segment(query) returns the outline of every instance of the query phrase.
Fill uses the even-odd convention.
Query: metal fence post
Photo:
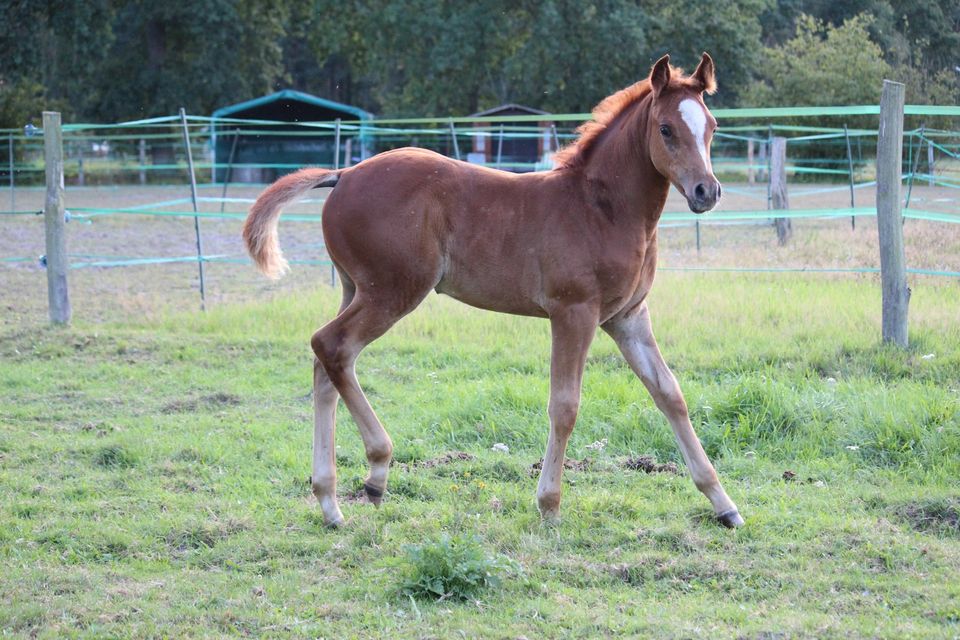
[[[77,150],[78,158],[78,167],[77,186],[85,186],[84,159],[83,154],[82,141],[73,147]]]
[[[334,145],[333,168],[335,170],[339,170],[340,166],[340,149],[341,127],[341,119],[337,118],[335,121],[335,136]]]
[[[455,157],[458,161],[461,159],[459,147],[454,124],[452,118],[449,121],[449,127],[453,146]]]
[[[496,168],[501,168],[502,154],[504,134],[504,125],[500,123],[499,132],[497,152]]]
[[[220,212],[223,213],[225,210],[225,201],[230,180],[232,176],[232,166],[234,161],[236,150],[238,146],[240,135],[240,128],[235,129],[233,141],[231,145],[231,149],[228,157],[228,161],[223,178],[223,187],[222,191]],[[215,177],[216,167],[213,167],[213,173]]]
[[[913,152],[913,134],[911,134],[910,141],[910,155],[911,159],[910,164],[911,169],[908,178],[907,196],[905,201],[904,208],[909,208],[914,178],[918,169],[920,158],[920,151],[924,139],[925,127],[925,123],[921,123],[921,125],[918,136],[919,138],[916,155]]]
[[[901,206],[904,103],[905,84],[884,80],[881,101],[877,155],[877,211],[881,269],[882,299],[882,338],[884,342],[891,342],[904,348],[908,346],[908,306],[911,293],[906,279]]]
[[[773,131],[771,124],[768,128],[768,137],[761,150],[766,165],[767,181],[767,208],[769,211],[772,207],[771,182],[771,163]]]
[[[16,211],[15,188],[15,182],[14,173],[15,169],[14,146],[14,139],[12,133],[8,135],[8,166],[9,176],[10,198],[10,211]]]
[[[60,112],[43,112],[44,158],[45,162],[46,194],[44,213],[45,220],[46,264],[48,287],[49,317],[53,324],[66,324],[70,322],[71,316],[67,277],[68,268],[65,235],[65,217],[63,159],[61,116]]]
[[[846,145],[849,177],[850,195],[850,203],[851,209],[855,208],[854,171],[852,157],[852,151],[848,129],[846,122],[844,125],[844,130]],[[851,228],[855,231],[856,219],[855,215],[851,215]]]
[[[180,115],[187,157],[191,188],[192,205],[195,213],[198,213],[197,190],[191,146],[185,109],[180,107]],[[194,215],[194,223],[199,273],[199,281],[201,301],[201,310],[205,312],[205,289],[204,266],[202,246],[202,240],[200,230],[199,216]]]
[[[139,182],[141,185],[145,185],[147,181],[145,165],[146,165],[146,139],[140,138],[138,146],[138,155],[140,168],[139,169]]]

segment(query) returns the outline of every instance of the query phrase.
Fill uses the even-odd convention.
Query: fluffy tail
[[[261,194],[251,208],[243,228],[242,235],[248,251],[261,272],[271,279],[276,279],[282,276],[290,267],[284,258],[278,242],[277,226],[282,208],[312,188],[336,186],[340,172],[317,168],[307,168],[285,176],[276,181]]]

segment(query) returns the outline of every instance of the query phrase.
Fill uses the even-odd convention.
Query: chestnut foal
[[[721,523],[734,528],[744,521],[726,494],[691,425],[685,400],[655,341],[645,300],[654,280],[657,258],[657,226],[671,183],[685,196],[691,210],[700,214],[714,207],[722,191],[712,171],[709,150],[716,122],[703,103],[703,94],[715,91],[714,63],[705,52],[695,72],[688,77],[670,66],[666,55],[653,66],[650,77],[601,101],[575,143],[557,154],[555,170],[520,175],[479,167],[413,147],[389,151],[340,171],[310,168],[282,177],[260,195],[247,219],[242,233],[251,256],[264,274],[278,278],[288,267],[278,246],[277,227],[281,208],[312,188],[333,187],[324,207],[322,225],[327,250],[343,282],[343,299],[338,315],[313,335],[315,424],[312,485],[327,524],[338,526],[344,521],[337,503],[334,436],[337,399],[342,398],[360,430],[371,469],[364,486],[370,500],[379,505],[386,488],[393,444],[357,383],[354,366],[359,352],[417,306],[433,289],[481,309],[548,318],[553,332],[549,407],[550,430],[537,491],[540,512],[547,521],[559,518],[564,453],[578,413],[585,359],[598,326],[610,334],[671,425],[696,487],[708,497]]]

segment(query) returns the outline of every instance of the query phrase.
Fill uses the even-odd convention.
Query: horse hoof
[[[330,529],[338,529],[344,525],[346,520],[341,516],[340,518],[330,521],[326,521],[325,526]]]
[[[364,489],[368,499],[374,505],[379,507],[382,502],[384,494],[384,490],[373,486],[367,483],[364,483]]]
[[[736,528],[741,526],[744,524],[744,520],[736,509],[732,509],[717,515],[717,517],[721,524],[728,528]]]
[[[545,526],[553,527],[559,525],[561,521],[560,513],[559,510],[551,510],[549,511],[541,511],[541,523]]]

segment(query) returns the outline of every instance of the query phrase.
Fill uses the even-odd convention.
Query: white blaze
[[[704,167],[709,171],[710,165],[706,149],[705,138],[706,122],[707,122],[705,110],[698,101],[690,98],[688,98],[679,103],[679,111],[684,122],[688,127],[693,135],[697,145],[698,150],[704,162]]]

